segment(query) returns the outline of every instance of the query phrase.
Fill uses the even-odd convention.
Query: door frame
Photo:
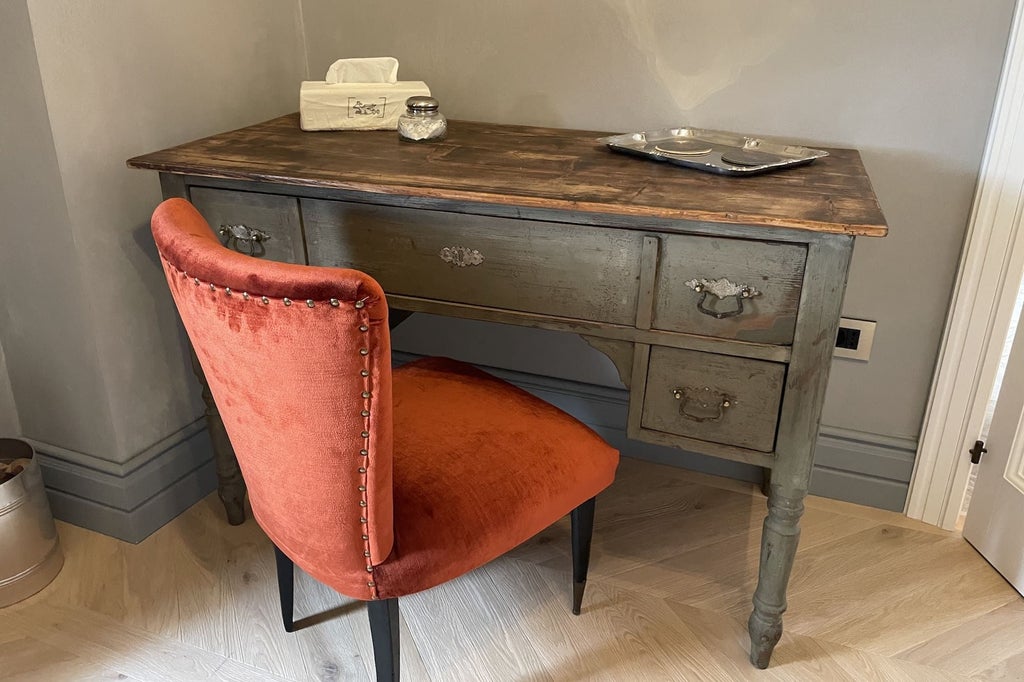
[[[952,300],[925,416],[905,511],[906,515],[947,529],[955,528],[971,468],[967,452],[980,434],[997,373],[1024,270],[1024,230],[1021,226],[1024,203],[1024,15],[1023,2],[1017,1],[1001,77]]]

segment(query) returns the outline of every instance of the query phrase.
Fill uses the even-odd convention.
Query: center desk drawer
[[[641,420],[642,428],[764,452],[773,451],[786,365],[771,362],[656,346],[651,348]]]
[[[624,230],[325,200],[302,199],[301,208],[311,264],[360,269],[375,278],[387,293],[626,325],[634,325],[638,296],[642,235]]]

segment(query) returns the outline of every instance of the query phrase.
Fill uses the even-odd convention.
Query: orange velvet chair
[[[367,601],[378,680],[399,679],[398,598],[439,585],[476,568],[520,544],[568,513],[572,515],[573,613],[579,613],[588,567],[595,496],[612,482],[619,454],[589,428],[556,408],[507,383],[463,363],[441,358],[424,359],[392,370],[387,306],[382,288],[369,275],[353,270],[295,265],[259,260],[223,247],[198,212],[184,199],[169,199],[156,208],[151,225],[172,295],[215,399],[247,485],[253,516],[275,545],[284,627],[292,631],[293,564],[345,596]]]

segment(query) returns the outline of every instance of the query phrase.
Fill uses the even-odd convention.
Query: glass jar
[[[447,130],[447,122],[445,116],[439,112],[439,103],[435,98],[426,96],[413,96],[406,100],[406,112],[399,117],[397,130],[401,140],[415,142],[432,142],[445,139]]]

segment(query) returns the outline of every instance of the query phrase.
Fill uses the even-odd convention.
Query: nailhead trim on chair
[[[364,429],[361,433],[364,443],[359,454],[363,457],[369,457],[369,423],[372,391],[370,386],[369,349],[367,342],[366,347],[360,348],[359,352],[364,361],[364,366],[360,371],[360,375],[364,380],[364,386],[361,395],[364,401],[364,408],[360,413],[365,421]],[[362,477],[361,482],[358,489],[362,496],[359,502],[360,507],[364,509],[368,506],[367,495],[367,466],[360,466],[358,470]],[[364,310],[366,298],[355,302],[354,307],[361,311],[360,318],[359,331],[364,334],[369,332],[369,316]],[[368,533],[363,533],[364,549],[363,554],[367,561],[366,571],[371,575],[374,571],[369,542],[369,537]],[[366,583],[370,590],[370,598],[375,601],[378,597],[375,582],[371,580]],[[361,521],[366,522],[365,516]]]
[[[359,412],[364,421],[364,429],[360,434],[365,443],[359,452],[362,457],[369,457],[369,436],[370,401],[372,397],[372,388],[370,384],[369,349],[368,345],[359,349],[359,354],[364,360],[364,366],[360,371],[360,376],[365,380],[361,396],[364,401],[364,408]],[[370,330],[368,313],[364,310],[368,297],[353,302],[354,308],[361,311],[360,318],[359,331],[365,334]],[[358,471],[362,478],[357,490],[363,494],[358,506],[363,510],[368,506],[367,493],[367,466],[359,466]],[[364,531],[360,536],[364,542],[363,556],[367,559],[366,571],[370,574],[374,572],[369,542],[369,535]],[[378,600],[375,580],[369,580],[366,584],[370,591],[370,600]],[[181,273],[184,278],[188,277],[187,272],[181,270],[164,258],[166,266]],[[339,308],[341,301],[335,297],[328,300],[330,307]],[[290,307],[294,301],[284,296],[281,300],[284,306]],[[262,304],[269,305],[271,301],[266,295],[258,297]],[[305,299],[306,308],[315,308],[315,300]],[[368,524],[368,518],[360,515],[359,522],[364,526]],[[241,298],[247,302],[251,297],[248,292],[243,292]],[[231,296],[233,292],[229,287],[224,287],[225,296]],[[209,283],[210,291],[218,291],[215,283]],[[196,286],[200,286],[201,282],[197,276],[192,279]]]

